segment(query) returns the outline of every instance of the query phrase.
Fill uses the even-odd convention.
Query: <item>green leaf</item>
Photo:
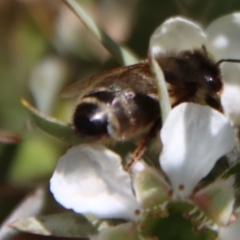
[[[81,143],[81,139],[77,136],[73,128],[70,126],[54,118],[48,116],[42,113],[35,108],[29,103],[25,100],[21,98],[21,101],[23,105],[28,111],[32,117],[33,121],[37,126],[39,128],[44,131],[60,140],[65,142],[70,145],[75,145]]]
[[[115,42],[99,27],[97,25],[93,20],[84,10],[77,1],[73,0],[62,0],[70,7],[77,16],[83,23],[93,34],[102,44],[111,54],[121,65],[130,65],[139,62],[139,60],[130,50],[123,46],[120,46]]]
[[[27,218],[34,215],[39,214],[41,213],[46,203],[46,191],[47,191],[45,187],[38,187],[20,202],[2,224],[0,228],[0,239],[3,240],[13,239],[13,238],[17,233],[18,232],[9,227],[13,221],[14,221],[21,218]]]
[[[11,224],[10,226],[18,230],[31,233],[42,235],[50,236],[71,237],[88,237],[91,235],[98,233],[97,227],[92,224],[85,216],[79,214],[67,213],[62,214],[58,214],[45,216],[33,217],[18,220]]]

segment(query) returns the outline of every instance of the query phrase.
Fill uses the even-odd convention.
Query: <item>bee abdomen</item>
[[[84,103],[79,104],[77,108],[73,117],[73,123],[75,127],[75,128],[80,135],[91,137],[102,136],[107,134],[107,114],[99,108],[96,104],[83,102]]]
[[[110,104],[114,98],[114,93],[106,91],[96,91],[88,94],[83,97],[77,107],[74,114],[73,119],[73,123],[76,130],[80,135],[90,137],[101,137],[107,135],[108,115],[107,109]]]

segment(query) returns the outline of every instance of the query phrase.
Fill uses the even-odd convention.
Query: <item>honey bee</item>
[[[79,135],[85,139],[96,140],[107,139],[111,138],[120,141],[136,140],[147,135],[154,127],[160,129],[161,125],[160,109],[156,86],[151,71],[149,60],[146,60],[137,64],[109,70],[77,82],[63,91],[62,96],[67,97],[78,95],[77,105],[73,115],[73,124],[76,131]],[[171,106],[174,107],[183,102],[192,102],[207,105],[217,110],[223,112],[219,95],[223,86],[221,78],[221,71],[219,65],[225,61],[233,61],[228,59],[215,62],[208,57],[205,47],[197,49],[181,51],[177,53],[161,54],[155,57],[163,71],[169,93]]]

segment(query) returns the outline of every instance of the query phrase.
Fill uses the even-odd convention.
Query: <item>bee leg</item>
[[[146,150],[146,146],[148,141],[147,140],[148,137],[146,136],[144,137],[143,137],[137,146],[134,151],[129,158],[129,160],[128,158],[124,167],[125,170],[128,171],[129,171],[129,170],[133,164],[139,160]]]
[[[154,123],[152,127],[146,136],[143,137],[138,144],[134,151],[131,155],[129,159],[128,159],[124,168],[126,171],[130,171],[129,170],[134,163],[138,161],[142,157],[146,150],[146,148],[151,139],[155,136],[161,127],[161,122],[160,118],[157,118],[157,119]]]

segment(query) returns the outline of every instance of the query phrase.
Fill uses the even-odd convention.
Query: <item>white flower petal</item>
[[[188,197],[198,182],[209,173],[218,159],[223,155],[229,152],[233,148],[234,142],[234,133],[232,128],[226,117],[217,111],[209,107],[191,103],[183,103],[173,109],[170,113],[161,131],[161,137],[163,145],[163,149],[160,158],[160,163],[162,168],[169,178],[172,184],[174,190],[174,194],[179,197]]]
[[[156,29],[151,37],[150,42],[150,50],[153,56],[164,53],[168,51],[179,51],[192,49],[197,48],[201,48],[203,44],[206,44],[206,35],[200,27],[196,24],[191,21],[181,17],[174,17],[176,18],[171,18],[167,20]]]
[[[136,220],[136,213],[139,213],[139,206],[132,192],[129,174],[124,171],[121,164],[121,160],[119,156],[105,147],[98,145],[83,145],[85,144],[70,148],[65,155],[61,157],[58,163],[50,182],[50,189],[57,201],[65,207],[73,210],[78,213],[90,213],[100,218],[122,218]]]
[[[240,217],[239,215],[235,222],[233,222],[228,225],[230,226],[225,227],[221,227],[219,231],[219,239],[222,240],[239,240],[240,236]]]
[[[240,127],[240,76],[240,64],[226,63],[225,62],[222,66],[223,74],[224,86],[223,91],[221,95],[221,101],[224,111],[225,115],[229,118],[235,127]]]
[[[240,50],[239,52],[240,44],[240,13],[233,13],[219,18],[209,25],[206,31],[208,38],[208,46],[207,44],[208,51],[212,53],[217,60],[229,58],[232,59],[240,59]],[[227,116],[232,122],[234,126],[239,127],[240,125],[240,107],[238,103],[240,100],[240,64],[228,63],[222,63],[221,67],[223,75],[222,77],[224,84],[224,88],[221,97],[224,112]]]
[[[217,19],[209,25],[206,31],[208,38],[208,42],[207,49],[213,54],[217,61],[218,60],[224,58],[231,58],[240,59],[240,50],[239,52],[240,44],[240,13],[233,13],[235,14],[230,14]]]

